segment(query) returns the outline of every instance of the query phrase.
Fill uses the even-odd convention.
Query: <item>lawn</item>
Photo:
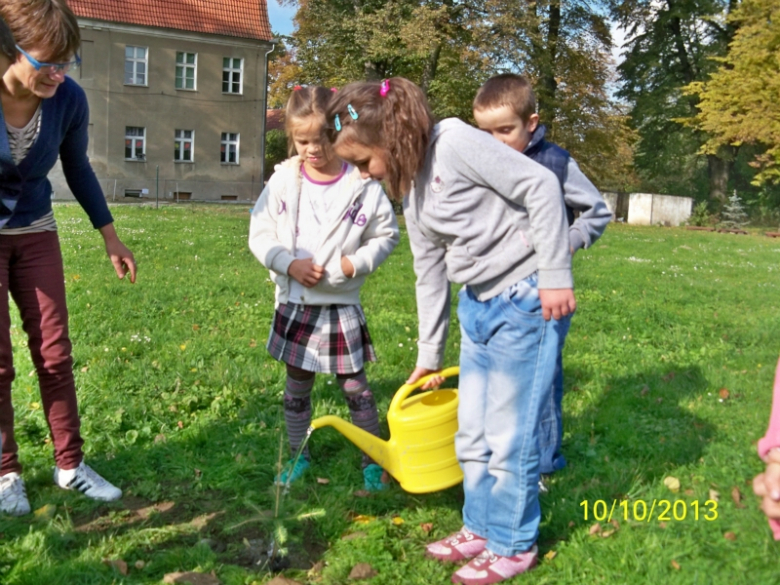
[[[75,205],[56,206],[63,248],[86,461],[126,492],[120,503],[98,504],[52,486],[52,451],[34,374],[18,318],[13,329],[17,377],[14,387],[18,442],[34,516],[0,519],[0,581],[6,585],[160,583],[166,574],[179,571],[213,572],[223,584],[260,584],[270,582],[267,553],[273,532],[286,532],[287,576],[301,583],[346,584],[355,564],[368,563],[376,574],[367,584],[446,584],[453,569],[423,558],[423,545],[460,527],[461,487],[430,495],[407,495],[395,484],[385,493],[361,498],[360,452],[331,428],[316,431],[311,439],[312,472],[280,502],[272,485],[283,430],[281,405],[284,371],[264,350],[273,310],[273,285],[247,248],[248,209],[243,206],[113,207],[119,233],[139,260],[138,284],[118,281],[84,213]],[[565,453],[570,465],[551,479],[550,492],[542,497],[541,562],[537,569],[511,583],[779,583],[778,552],[748,484],[761,467],[754,445],[767,426],[774,369],[780,349],[780,242],[757,233],[746,236],[612,225],[598,245],[575,256],[578,308],[565,351]],[[383,418],[392,395],[415,365],[416,318],[411,253],[405,233],[399,247],[363,288],[363,302],[380,361],[367,369]],[[315,414],[349,415],[332,377],[320,376],[314,389]],[[457,363],[458,335],[452,331],[447,363]]]

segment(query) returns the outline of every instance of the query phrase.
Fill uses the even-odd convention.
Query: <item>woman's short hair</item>
[[[15,39],[10,29],[4,19],[0,16],[0,54],[2,54],[9,58],[13,63],[16,59]]]
[[[16,43],[25,50],[37,49],[41,51],[41,61],[60,62],[70,60],[78,51],[81,41],[77,18],[64,0],[3,0],[0,4],[0,14],[5,20],[10,28]]]

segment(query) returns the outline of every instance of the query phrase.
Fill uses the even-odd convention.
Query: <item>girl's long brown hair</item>
[[[377,147],[385,151],[385,163],[388,171],[385,181],[391,199],[400,200],[409,192],[413,179],[423,167],[433,127],[433,117],[424,94],[418,86],[404,78],[396,77],[385,81],[390,86],[384,97],[379,93],[383,85],[379,82],[369,82],[353,83],[336,93],[327,110],[327,134],[334,146],[346,141],[353,141],[369,147]],[[336,130],[335,115],[339,116],[341,130]],[[350,113],[350,106],[359,118],[354,119]]]

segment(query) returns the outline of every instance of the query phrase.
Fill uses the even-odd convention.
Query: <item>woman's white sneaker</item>
[[[55,468],[54,475],[54,482],[61,488],[81,491],[85,495],[90,498],[101,501],[111,501],[118,500],[122,495],[122,491],[106,480],[82,461],[77,468],[70,470],[63,470],[58,467]]]
[[[0,477],[0,511],[10,515],[19,516],[30,513],[31,509],[26,493],[23,479],[15,471]]]

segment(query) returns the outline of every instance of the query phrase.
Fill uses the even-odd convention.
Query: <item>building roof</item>
[[[266,113],[266,131],[275,130],[284,130],[285,122],[285,109],[268,109]]]
[[[273,38],[267,11],[267,0],[68,0],[68,4],[78,17],[128,24],[172,29],[269,41]]]

